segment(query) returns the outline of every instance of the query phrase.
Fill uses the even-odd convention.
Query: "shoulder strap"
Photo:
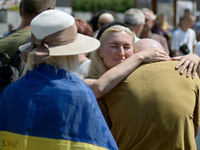
[[[0,67],[3,65],[1,59],[2,58],[6,58],[10,60],[10,56],[9,58],[8,54],[4,53],[0,53]]]
[[[9,54],[4,53],[0,53],[0,58],[5,58],[9,59],[11,58],[7,55]]]
[[[18,61],[22,58],[20,58],[21,51],[17,50],[14,55],[10,58],[9,65],[11,65],[15,67],[17,67],[17,65]]]
[[[21,53],[18,49],[15,54],[10,58],[8,54],[4,53],[0,53],[0,67],[3,65],[1,59],[2,58],[6,58],[10,60],[8,64],[11,65],[16,66],[20,58],[20,55]]]

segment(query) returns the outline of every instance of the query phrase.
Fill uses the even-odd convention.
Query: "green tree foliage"
[[[130,8],[133,8],[134,6],[134,0],[72,0],[72,7],[73,11],[84,11],[82,12],[89,11],[98,11],[100,9],[113,10],[117,12],[123,12]]]
[[[19,6],[17,5],[12,6],[9,10],[14,11],[19,11]]]

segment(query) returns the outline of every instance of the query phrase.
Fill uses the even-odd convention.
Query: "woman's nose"
[[[119,47],[118,55],[125,55],[124,50],[125,49],[121,46],[122,47]]]

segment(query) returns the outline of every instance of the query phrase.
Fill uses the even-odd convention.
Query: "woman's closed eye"
[[[127,45],[123,46],[124,50],[128,50],[132,48],[130,45]]]
[[[110,45],[111,48],[116,48],[120,45]]]

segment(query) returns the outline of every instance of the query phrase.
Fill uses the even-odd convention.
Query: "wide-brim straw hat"
[[[100,42],[96,39],[95,38],[84,35],[77,33],[77,28],[75,23],[75,19],[69,14],[65,12],[58,10],[48,10],[43,12],[34,18],[31,22],[31,42],[30,42],[19,47],[19,50],[22,51],[21,55],[25,62],[26,62],[27,56],[28,53],[32,55],[34,55],[35,63],[36,63],[51,56],[60,56],[75,55],[79,54],[88,53],[95,50],[100,46]]]

